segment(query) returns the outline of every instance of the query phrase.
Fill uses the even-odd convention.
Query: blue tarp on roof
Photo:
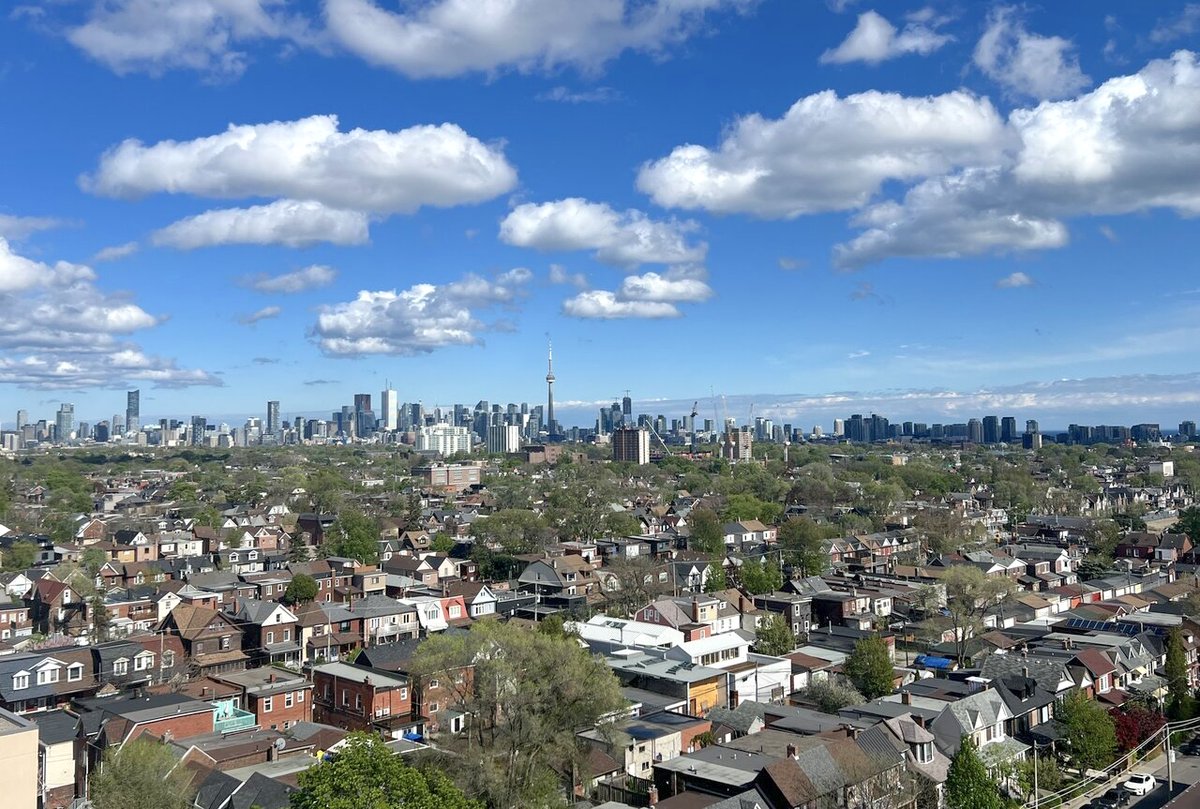
[[[953,662],[951,659],[929,655],[918,655],[914,661],[914,665],[934,669],[949,669]]]

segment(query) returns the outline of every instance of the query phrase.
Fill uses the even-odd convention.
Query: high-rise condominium
[[[140,389],[127,392],[127,404],[125,416],[125,429],[129,432],[137,432],[140,427]]]

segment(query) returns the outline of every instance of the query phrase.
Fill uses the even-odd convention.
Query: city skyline
[[[942,421],[1008,411],[1052,425],[1154,421],[1171,426],[1200,412],[1195,253],[1200,96],[1195,17],[1181,7],[1100,2],[1078,7],[719,0],[668,5],[611,19],[581,0],[574,14],[531,14],[527,0],[466,23],[441,0],[421,0],[402,12],[365,0],[328,4],[205,4],[213,12],[178,22],[120,1],[17,8],[0,30],[8,61],[0,74],[13,125],[0,133],[5,172],[0,207],[0,424],[21,409],[53,416],[59,402],[75,404],[75,419],[258,416],[273,399],[285,414],[321,413],[392,385],[403,402],[544,401],[546,333],[554,336],[554,417],[564,425],[590,424],[596,410],[634,389],[652,411],[680,415],[712,395],[810,426],[858,411]],[[347,7],[377,15],[378,38]]]

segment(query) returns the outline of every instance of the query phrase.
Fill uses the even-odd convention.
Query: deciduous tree
[[[741,564],[740,575],[743,587],[751,594],[763,594],[778,591],[783,585],[782,574],[777,565],[773,564],[773,560],[747,559]]]
[[[300,789],[289,796],[291,809],[482,809],[482,803],[467,798],[443,772],[434,769],[422,770],[408,765],[400,756],[393,753],[377,736],[356,732],[348,736],[345,743],[330,760],[321,762],[299,773],[298,778]]]
[[[983,617],[988,611],[1011,597],[1015,590],[1012,580],[1006,577],[986,576],[982,570],[969,564],[951,566],[941,578],[946,589],[948,617],[955,636],[954,640],[957,660],[960,666],[965,665],[966,648],[970,640],[981,632],[983,625]]]
[[[894,690],[895,673],[886,643],[877,635],[858,640],[843,666],[843,670],[858,691],[869,700],[889,694]]]
[[[763,620],[757,629],[754,647],[755,651],[763,655],[781,656],[794,650],[796,646],[796,639],[787,621],[780,614],[772,613],[769,617]]]
[[[964,736],[958,751],[951,760],[945,785],[945,795],[947,809],[1003,809],[1004,802],[999,793],[996,782],[989,774],[979,754],[971,736]]]
[[[1066,745],[1071,762],[1078,768],[1102,768],[1112,762],[1117,749],[1117,739],[1113,718],[1097,703],[1088,699],[1084,692],[1075,689],[1060,703],[1056,712],[1056,718],[1064,727]]]
[[[315,579],[307,574],[297,573],[290,581],[285,592],[285,598],[289,604],[297,605],[311,602],[317,597],[319,588]]]
[[[126,743],[119,748],[111,748],[105,752],[101,766],[94,770],[89,781],[89,795],[95,809],[186,809],[191,805],[194,792],[188,772],[166,745],[143,736]]]

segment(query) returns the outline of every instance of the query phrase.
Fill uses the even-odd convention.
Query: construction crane
[[[691,452],[693,456],[696,454],[697,442],[696,418],[698,414],[698,400],[695,400],[689,418],[690,418],[691,436]]]

